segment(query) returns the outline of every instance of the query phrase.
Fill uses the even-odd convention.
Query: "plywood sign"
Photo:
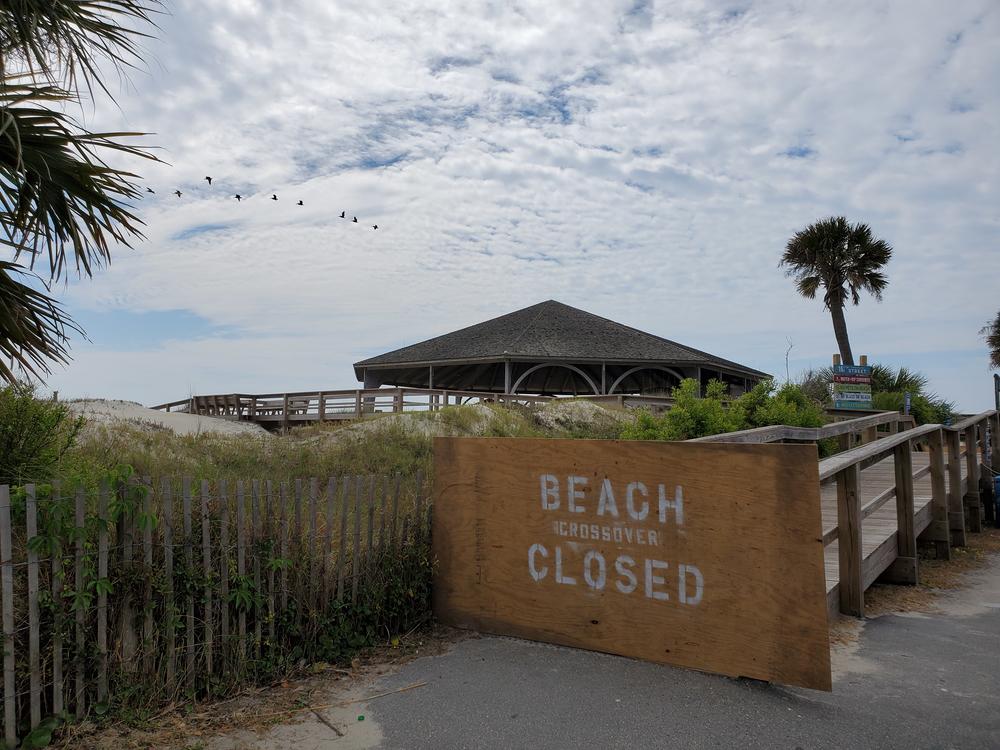
[[[434,444],[435,474],[434,549],[438,562],[434,590],[436,615],[443,623],[716,672],[826,690],[831,687],[817,454],[813,445],[749,445],[526,439],[437,438]]]

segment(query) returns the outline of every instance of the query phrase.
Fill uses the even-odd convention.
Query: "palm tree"
[[[137,61],[143,26],[150,23],[159,0],[16,0],[0,4],[0,243],[10,250],[9,260],[0,259],[0,380],[13,381],[22,372],[39,377],[49,372],[51,363],[68,361],[68,330],[80,330],[51,295],[52,286],[71,274],[91,276],[98,267],[110,262],[112,247],[126,246],[141,237],[141,223],[129,204],[140,196],[136,175],[110,166],[105,159],[113,154],[154,158],[147,150],[124,144],[120,139],[140,133],[91,133],[66,113],[66,103],[77,103],[96,86],[108,92],[99,72],[105,63],[120,74]]]
[[[996,318],[990,322],[979,331],[984,338],[990,351],[990,366],[994,369],[1000,369],[1000,312],[998,312]]]
[[[888,243],[874,236],[870,227],[863,223],[851,224],[843,217],[832,217],[815,222],[798,232],[789,240],[779,265],[786,268],[786,274],[795,279],[798,291],[805,297],[813,300],[820,288],[824,289],[824,304],[831,314],[835,334],[843,363],[854,365],[844,313],[848,298],[855,305],[859,304],[861,291],[867,291],[880,301],[888,280],[881,270],[891,258],[892,248]]]

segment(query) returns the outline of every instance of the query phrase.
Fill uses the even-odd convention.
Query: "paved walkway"
[[[1000,557],[985,570],[971,576],[972,586],[940,600],[941,614],[887,616],[865,622],[859,641],[851,648],[834,648],[835,688],[830,694],[725,678],[599,654],[505,638],[485,637],[461,641],[444,655],[418,659],[397,672],[354,689],[357,695],[372,695],[422,682],[427,685],[328,713],[325,717],[336,729],[312,717],[300,724],[277,728],[265,737],[231,737],[209,746],[213,750],[240,748],[294,748],[298,750],[343,750],[347,748],[449,749],[470,748],[806,748],[996,748],[1000,742]]]

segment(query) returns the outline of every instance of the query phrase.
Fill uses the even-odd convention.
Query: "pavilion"
[[[354,363],[356,377],[368,388],[388,386],[534,395],[601,395],[610,394],[665,395],[684,378],[695,378],[704,386],[712,378],[729,384],[731,395],[738,395],[769,375],[759,370],[653,335],[561,303],[550,300],[496,318]]]

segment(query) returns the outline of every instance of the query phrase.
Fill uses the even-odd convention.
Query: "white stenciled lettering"
[[[558,509],[560,504],[559,495],[559,482],[556,476],[550,474],[540,475],[541,499],[541,505],[544,510],[554,510]]]
[[[618,591],[624,594],[629,594],[635,591],[638,584],[637,579],[631,568],[635,565],[634,559],[626,555],[620,555],[615,562],[615,570],[624,580],[617,580],[615,584]]]
[[[645,519],[648,514],[649,508],[648,502],[644,499],[639,509],[636,508],[634,495],[637,491],[644,498],[648,497],[648,492],[646,486],[641,482],[637,481],[628,484],[626,490],[626,506],[629,516],[635,520],[640,521]]]
[[[598,552],[594,550],[589,550],[584,557],[584,578],[587,584],[592,588],[596,590],[601,590],[604,588],[606,579],[606,563],[604,557]],[[594,577],[592,563],[597,561],[597,576]]]
[[[702,600],[704,580],[699,569],[692,565],[682,564],[678,566],[679,578],[678,598],[681,603],[691,605],[698,605]],[[688,574],[694,578],[695,589],[693,595],[688,595],[687,578]]]
[[[528,553],[528,565],[530,574],[535,581],[540,581],[547,575],[548,569],[544,564],[540,569],[536,564],[536,555],[546,559],[548,555],[547,549],[543,545],[535,543],[530,546]]]
[[[653,571],[660,570],[665,570],[669,567],[668,563],[662,561],[651,559],[645,559],[645,594],[647,598],[659,600],[669,600],[669,596],[666,592],[654,590],[654,586],[665,584],[665,577],[658,575]],[[558,547],[557,549],[557,560],[558,558]]]
[[[616,519],[619,515],[610,478],[604,478],[602,485],[597,513],[598,516],[602,516],[607,513]]]
[[[575,476],[570,476],[567,480],[568,511],[576,513],[581,513],[585,512],[585,507],[576,503],[584,498],[584,493],[581,489],[577,489],[578,486],[582,488],[586,486],[588,482],[587,477]]]
[[[663,483],[658,486],[659,502],[659,520],[661,524],[666,522],[667,510],[674,510],[677,525],[683,525],[683,491],[680,485],[676,485],[673,502],[667,499],[666,487]]]
[[[560,547],[556,545],[555,552],[555,579],[557,583],[569,585],[576,585],[576,579],[572,577],[563,575],[562,560],[562,551]]]

